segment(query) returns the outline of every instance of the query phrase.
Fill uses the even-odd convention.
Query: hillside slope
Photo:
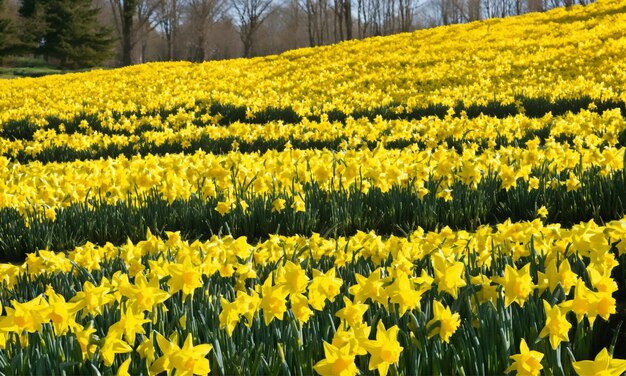
[[[26,117],[37,118],[52,115],[70,119],[75,113],[139,112],[204,102],[243,106],[255,112],[268,107],[291,108],[301,115],[318,114],[335,110],[345,113],[392,104],[403,106],[400,110],[433,104],[454,105],[458,102],[485,104],[490,101],[506,104],[513,103],[517,97],[571,98],[585,96],[601,99],[625,100],[626,75],[626,5],[620,0],[601,0],[586,7],[559,8],[548,12],[442,27],[405,34],[350,41],[327,47],[298,49],[270,57],[202,63],[154,63],[113,70],[31,79],[0,81],[0,122]]]
[[[624,1],[602,1],[589,6],[351,42],[257,59],[216,62],[148,64],[116,70],[0,82],[0,374],[265,375],[499,375],[507,373],[560,375],[621,374],[626,370],[626,239],[626,111],[625,76],[626,8]]]

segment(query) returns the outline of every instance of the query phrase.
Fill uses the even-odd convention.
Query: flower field
[[[0,374],[31,374],[400,375],[622,375],[626,370],[626,64],[626,5],[618,0],[601,0],[591,5],[342,43],[334,46],[296,50],[270,57],[213,62],[148,64],[114,70],[0,82]]]

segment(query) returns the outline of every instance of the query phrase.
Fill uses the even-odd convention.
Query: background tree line
[[[440,25],[469,22],[486,18],[501,17],[545,10],[555,7],[587,3],[592,0],[0,0],[0,59],[4,56],[36,56],[65,68],[78,68],[102,65],[111,66],[128,65],[152,61],[179,60],[200,61],[271,54],[299,47],[325,45],[350,39],[391,34]]]

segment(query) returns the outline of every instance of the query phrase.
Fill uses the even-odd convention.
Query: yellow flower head
[[[285,204],[286,200],[281,198],[276,198],[272,203],[272,212],[280,212],[285,208]]]
[[[309,287],[309,304],[315,309],[320,311],[323,310],[326,300],[333,302],[336,296],[340,293],[340,289],[343,284],[343,280],[339,278],[335,277],[336,270],[334,268],[325,273],[315,269],[313,271],[313,279]]]
[[[236,301],[234,302],[230,302],[224,298],[220,296],[221,307],[221,311],[219,315],[219,320],[220,328],[225,329],[230,337],[231,337],[235,327],[239,321],[240,317],[240,313],[238,309],[238,305]]]
[[[558,305],[551,307],[547,301],[543,300],[543,303],[546,314],[546,323],[539,335],[542,339],[543,338],[549,335],[549,340],[553,349],[556,350],[561,341],[569,341],[568,332],[572,325],[566,320],[566,312],[562,313]]]
[[[310,306],[307,298],[302,294],[294,294],[290,296],[291,310],[296,318],[301,324],[306,323],[313,314],[313,311]]]
[[[447,292],[456,299],[458,295],[459,288],[466,286],[465,275],[465,265],[461,262],[449,262],[441,251],[440,251],[432,255],[434,273],[435,271],[435,283],[437,283],[440,291]]]
[[[168,284],[170,287],[170,294],[173,294],[181,290],[183,295],[183,300],[185,300],[187,296],[192,295],[196,289],[202,287],[202,272],[192,264],[190,258],[186,257],[182,264],[177,263],[169,265],[168,270],[171,276],[170,280],[168,280]]]
[[[359,274],[355,274],[357,284],[350,287],[349,291],[354,297],[354,302],[365,302],[369,297],[372,301],[377,302],[386,307],[389,297],[384,287],[385,281],[381,276],[382,269],[379,268],[371,272],[372,273],[367,278]]]
[[[358,368],[354,362],[355,358],[355,354],[351,354],[349,345],[345,345],[340,348],[326,342],[324,342],[324,348],[325,358],[314,365],[314,370],[322,376],[354,376],[358,374]]]
[[[418,289],[415,289],[415,285],[406,273],[402,272],[399,272],[391,285],[386,288],[386,291],[390,298],[390,303],[394,303],[399,305],[399,312],[400,316],[403,316],[407,310],[420,309],[420,306],[422,291]]]
[[[379,321],[377,327],[376,340],[369,341],[364,347],[370,354],[369,370],[378,369],[380,376],[386,376],[390,365],[398,362],[401,353],[403,349],[397,339],[399,328],[395,325],[387,330],[381,320]]]
[[[364,348],[369,342],[369,338],[371,327],[364,323],[360,323],[354,326],[347,327],[345,321],[338,329],[333,337],[332,344],[337,347],[340,348],[347,344],[350,348],[350,353],[357,355],[366,355],[368,351]]]
[[[145,334],[145,330],[142,325],[150,322],[150,320],[145,318],[145,313],[142,311],[135,313],[132,307],[129,307],[122,311],[120,320],[112,325],[109,329],[109,334],[113,334],[120,338],[123,336],[129,344],[135,344],[136,334]]]
[[[597,355],[593,361],[588,360],[575,362],[572,364],[575,371],[579,376],[621,376],[626,370],[626,360],[614,359],[610,356],[606,348],[603,348]]]
[[[542,218],[546,218],[548,215],[549,214],[547,209],[544,204],[537,210],[537,215],[541,217]]]
[[[530,350],[527,345],[525,339],[522,338],[520,344],[520,354],[510,356],[514,363],[505,370],[506,373],[514,371],[520,376],[539,376],[542,368],[541,361],[544,355],[541,352]]]
[[[115,354],[122,354],[132,352],[133,348],[129,344],[118,338],[118,333],[110,331],[104,339],[103,343],[100,348],[100,355],[104,365],[108,367],[112,365],[115,359]]]
[[[276,281],[276,285],[283,285],[287,290],[289,294],[293,294],[304,293],[307,289],[309,280],[301,266],[295,264],[291,261],[287,261],[284,267],[279,268],[277,272]]]
[[[183,375],[187,376],[198,375],[207,375],[210,371],[210,365],[206,355],[212,350],[212,346],[208,344],[203,344],[194,346],[191,334],[188,334],[182,348],[179,348],[175,340],[171,342],[157,332],[157,342],[164,355],[156,360],[149,369],[152,374],[157,374],[166,371],[168,375],[175,370],[177,375]]]
[[[283,285],[272,285],[272,277],[268,277],[262,286],[262,296],[259,307],[263,310],[265,325],[269,325],[274,318],[281,320],[283,319],[283,314],[287,311],[286,300],[288,292]]]
[[[368,305],[360,303],[354,303],[348,298],[344,295],[343,300],[345,307],[336,312],[336,316],[344,320],[351,326],[359,324],[363,320],[363,315],[369,307]]]
[[[460,325],[461,322],[459,313],[452,313],[449,307],[445,307],[441,302],[435,300],[433,303],[433,311],[434,317],[427,323],[426,327],[428,331],[428,339],[438,334],[444,342],[449,342],[450,337],[451,337]]]
[[[507,264],[505,268],[504,277],[494,278],[494,280],[504,287],[505,305],[507,307],[514,302],[516,302],[521,306],[523,306],[535,287],[530,274],[530,264],[526,264],[522,269],[518,270]]]

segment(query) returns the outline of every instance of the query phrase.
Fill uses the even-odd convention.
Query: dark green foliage
[[[20,19],[20,39],[24,46],[26,52],[34,54],[39,54],[38,48],[42,39],[46,34],[48,32],[49,26],[45,16],[46,10],[51,4],[51,0],[21,0],[18,12]]]
[[[599,317],[591,328],[586,320],[579,323],[571,316],[572,329],[569,342],[562,342],[559,351],[552,350],[547,339],[538,339],[545,320],[542,300],[551,301],[566,294],[559,288],[538,293],[521,306],[515,303],[505,308],[502,296],[494,303],[476,304],[477,286],[461,289],[457,300],[433,288],[423,293],[419,310],[410,310],[402,316],[377,304],[370,304],[362,319],[372,327],[371,337],[376,337],[377,323],[381,320],[386,328],[397,325],[399,329],[398,341],[404,349],[397,365],[403,374],[486,375],[502,374],[510,364],[510,356],[519,353],[519,339],[524,338],[533,349],[545,354],[544,366],[554,374],[567,375],[572,374],[570,353],[578,359],[589,359],[601,348],[608,347],[616,340],[614,358],[619,358],[624,344],[617,331],[617,327]],[[291,311],[287,311],[282,320],[275,319],[266,327],[262,313],[253,319],[249,328],[240,320],[230,337],[220,326],[221,298],[231,301],[235,299],[236,277],[222,277],[217,273],[209,277],[204,276],[202,286],[185,301],[179,291],[164,303],[165,309],[159,308],[154,311],[155,319],[145,324],[146,336],[152,333],[177,333],[182,340],[191,332],[196,343],[207,343],[213,346],[209,356],[212,371],[219,375],[313,374],[313,365],[324,356],[323,341],[331,342],[341,322],[335,313],[345,306],[340,296],[312,316],[306,324],[298,324]],[[113,374],[123,359],[119,356],[111,369],[102,366],[98,352],[91,361],[83,362],[81,352],[73,334],[55,337],[51,325],[46,323],[40,332],[28,334],[29,346],[21,346],[19,341],[9,342],[7,349],[0,351],[0,374],[92,374]],[[43,294],[49,285],[68,300],[84,287],[85,280],[99,285],[103,278],[111,279],[117,271],[127,272],[125,263],[116,257],[91,272],[77,265],[71,273],[46,273],[35,276],[23,274],[12,289],[5,289],[6,294],[0,295],[0,303],[8,307],[11,299],[24,302]],[[437,338],[427,339],[427,324],[432,314],[435,299],[459,313],[462,324],[447,344]],[[347,296],[349,286],[356,284],[356,273],[367,276],[379,265],[368,259],[361,258],[336,269],[337,277],[344,280],[340,295]],[[103,338],[113,324],[119,321],[123,302],[105,308],[95,319],[92,315],[77,317],[77,321],[85,326],[93,318],[98,337]],[[332,258],[324,257],[318,261],[310,259],[300,265],[312,278],[312,269],[327,271],[335,264]],[[531,256],[520,261],[531,265],[533,277],[537,282],[537,271],[545,272],[545,260],[532,249]],[[495,256],[490,273],[496,274],[513,261],[507,256]],[[134,351],[130,373],[137,374],[145,367],[145,361]],[[258,283],[268,278],[275,266],[256,267]],[[362,356],[355,360],[364,375],[376,375],[376,371],[368,371],[368,357]],[[414,276],[420,275],[422,270],[430,268],[428,257],[415,262]],[[144,265],[160,256],[172,260],[170,253],[143,256],[141,261]],[[308,249],[284,247],[286,259]],[[486,271],[476,266],[468,265],[466,278]],[[178,319],[184,316],[186,324],[184,329]],[[162,280],[159,287],[167,290],[166,281]],[[621,264],[626,263],[626,255],[619,258]],[[143,338],[139,338],[132,345],[137,346]],[[570,261],[581,261],[576,257],[570,257]],[[581,277],[588,282],[588,277],[581,273]],[[157,346],[157,357],[162,354]],[[7,354],[17,354],[10,359]]]
[[[18,51],[20,46],[19,40],[17,36],[17,29],[15,24],[4,14],[5,10],[5,4],[4,0],[0,0],[0,60],[1,62],[3,57],[9,55]]]
[[[7,19],[2,18],[2,14],[0,13],[0,57],[8,54],[7,52],[10,45],[9,37],[11,36],[11,22]],[[0,4],[0,12],[2,11]]]
[[[454,199],[449,202],[436,198],[437,182],[429,181],[426,186],[431,192],[421,200],[414,186],[394,187],[386,193],[372,188],[366,194],[356,190],[327,192],[314,185],[305,186],[306,212],[298,214],[291,209],[292,199],[279,193],[264,197],[244,197],[250,206],[245,214],[240,207],[222,217],[215,209],[220,198],[204,200],[194,196],[187,200],[180,199],[170,202],[155,194],[139,197],[129,197],[125,202],[107,203],[97,198],[88,203],[77,203],[58,211],[56,221],[46,220],[41,212],[29,214],[29,227],[16,210],[8,208],[0,210],[0,260],[21,260],[26,253],[47,247],[57,251],[65,251],[89,241],[99,244],[110,242],[121,245],[129,238],[134,241],[143,240],[148,228],[159,236],[165,231],[181,231],[187,239],[205,239],[217,233],[246,236],[252,241],[266,238],[270,234],[292,235],[296,234],[309,235],[315,232],[327,236],[349,236],[356,232],[373,230],[382,235],[407,235],[419,227],[432,230],[448,226],[454,229],[474,230],[481,225],[495,225],[509,218],[514,221],[533,220],[539,207],[544,204],[550,213],[546,222],[560,223],[565,227],[593,219],[599,224],[620,218],[626,214],[626,178],[622,172],[604,178],[594,168],[578,176],[583,186],[578,190],[569,192],[563,187],[528,191],[526,183],[520,182],[508,191],[501,190],[499,178],[487,174],[476,191],[458,182],[452,186]],[[271,203],[277,196],[286,198],[286,209],[280,213],[272,212]],[[547,180],[549,175],[533,173]],[[546,186],[544,179],[539,186]]]
[[[5,123],[0,131],[0,136],[7,139],[12,140],[17,140],[32,141],[34,134],[39,128],[39,126],[33,123],[27,118],[26,119],[16,120],[12,120]]]
[[[257,124],[262,124],[270,121],[281,120],[287,123],[296,123],[301,121],[303,119],[291,108],[281,108],[269,107],[257,113],[251,118],[246,117],[247,108],[244,106],[236,106],[227,104],[213,103],[208,106],[209,113],[214,114],[218,113],[222,115],[222,119],[219,123],[226,124],[230,124],[234,122],[245,122]]]
[[[347,142],[349,137],[342,137],[329,140],[302,140],[295,138],[282,138],[270,139],[258,138],[251,141],[244,140],[237,137],[228,137],[216,139],[204,135],[199,138],[190,142],[185,148],[181,143],[168,141],[158,145],[141,140],[122,146],[110,144],[105,148],[95,145],[83,150],[78,150],[65,146],[59,146],[47,148],[34,155],[21,150],[16,153],[10,151],[5,153],[6,157],[20,163],[28,163],[32,161],[39,161],[43,163],[114,158],[122,156],[129,158],[135,155],[161,155],[185,152],[192,153],[202,150],[215,154],[223,154],[236,150],[243,153],[258,152],[263,153],[269,150],[284,151],[288,145],[296,149],[318,149],[339,150],[343,142]],[[0,131],[1,136],[12,140],[17,139],[31,140],[36,129],[34,125],[26,121],[14,121],[6,128]],[[573,136],[560,134],[556,135],[549,133],[552,129],[548,126],[538,130],[531,130],[514,142],[519,146],[532,139],[538,138],[542,146],[550,135],[558,142],[565,144],[573,145]],[[422,148],[426,147],[424,142],[413,139],[400,139],[393,141],[384,144],[386,149],[401,149],[414,144]],[[445,139],[443,143],[449,148],[455,149],[457,153],[462,153],[466,144],[464,140],[450,137]],[[488,148],[488,141],[481,139],[471,140],[478,145],[478,155]],[[504,137],[497,137],[495,141],[495,148],[509,146],[509,141]],[[134,134],[140,136],[143,132],[153,130],[150,125],[136,127]],[[67,131],[77,123],[73,121],[66,124],[66,132],[70,134],[84,132],[78,128]],[[378,146],[378,141],[366,141],[365,143],[370,150]],[[114,134],[110,128],[101,128],[95,123],[100,132],[106,134]],[[120,134],[130,135],[129,131],[119,131]]]
[[[454,107],[454,116],[459,116],[464,110],[468,118],[475,118],[482,114],[498,118],[505,118],[519,113],[521,109],[527,117],[538,118],[550,113],[556,116],[565,114],[569,112],[576,113],[589,108],[590,103],[596,107],[590,110],[601,114],[608,110],[619,108],[623,116],[626,116],[626,104],[622,101],[607,100],[607,101],[592,100],[588,97],[559,100],[552,102],[544,98],[525,98],[519,97],[520,107],[492,102],[484,106],[473,105],[466,106],[461,102]],[[276,108],[270,107],[254,114],[251,118],[246,117],[247,107],[215,103],[196,103],[199,110],[195,113],[199,117],[204,114],[221,115],[219,124],[228,125],[237,122],[256,124],[262,124],[272,121],[282,121],[288,124],[294,124],[304,120],[291,108]],[[333,110],[327,113],[328,120],[344,122],[350,116],[355,119],[364,117],[373,120],[378,116],[388,120],[399,119],[418,119],[429,116],[446,117],[449,107],[441,105],[429,105],[425,107],[413,109],[400,113],[395,110],[398,104],[376,108],[371,110],[358,110],[348,115],[338,110]],[[62,120],[54,116],[47,117],[48,125],[43,128],[59,130],[59,125],[64,124],[66,133],[85,132],[77,126],[83,120],[88,121],[91,129],[105,134],[122,134],[131,135],[127,130],[113,130],[103,126],[95,113],[90,115],[82,113],[71,119]],[[139,118],[158,115],[163,119],[178,112],[184,105],[174,105],[168,108],[161,108],[157,110],[119,113],[113,113],[114,119],[135,115]],[[34,131],[38,128],[30,124],[28,119],[10,121],[6,127],[25,127]],[[20,134],[24,132],[27,141],[29,132],[23,131],[3,130],[2,132]],[[313,121],[320,121],[320,116],[311,116],[306,117]],[[626,143],[626,132],[620,136],[620,141]],[[195,124],[199,126],[206,125],[196,119]],[[543,139],[547,137],[537,133],[538,137]],[[147,127],[143,131],[152,129]],[[544,131],[549,133],[549,128]]]
[[[19,12],[28,27],[28,34],[24,38],[27,43],[31,43],[34,47],[34,52],[56,60],[60,66],[71,68],[91,67],[99,64],[111,57],[113,40],[109,29],[99,24],[97,18],[100,9],[92,8],[92,2],[88,0],[23,0]]]
[[[61,162],[123,156],[172,153],[191,152],[202,150],[216,154],[231,152],[236,143],[240,152],[264,152],[268,150],[283,150],[289,141],[292,147],[300,149],[325,149],[335,150],[348,138],[320,141],[302,141],[295,138],[285,139],[257,139],[252,142],[234,138],[211,139],[207,137],[202,137],[185,147],[177,143],[165,143],[158,146],[141,140],[123,147],[111,145],[104,149],[95,146],[86,150],[79,151],[64,147],[49,148],[36,155],[19,152],[15,155],[9,152],[4,155],[22,163],[36,160],[44,162]],[[261,124],[271,121],[282,121],[286,123],[296,123],[302,120],[291,108],[269,108],[256,114],[251,118],[246,118],[246,108],[216,103],[199,103],[194,124],[199,127],[206,126],[200,119],[202,114],[221,115],[219,124],[226,125],[236,122],[243,122]],[[133,134],[141,137],[142,132],[157,130],[148,124],[139,125],[133,133],[125,129],[114,129],[103,125],[96,114],[81,113],[70,119],[65,120],[52,116],[46,117],[47,125],[40,127],[45,130],[53,129],[59,133],[83,133],[95,131],[102,134],[111,135],[117,134],[129,136]],[[549,106],[547,101],[519,99],[536,115],[545,115],[544,111],[551,108],[553,113],[564,114],[566,110],[575,112],[587,108],[591,102],[587,97],[582,99],[556,102]],[[447,110],[442,106],[429,106],[422,110],[413,110],[409,113],[399,114],[392,111],[391,106],[367,112],[355,112],[351,116],[355,118],[366,117],[373,119],[378,116],[388,119],[420,117],[430,115],[445,116]],[[41,128],[26,118],[5,123],[0,132],[0,137],[12,140],[32,141],[34,133]],[[524,135],[514,141],[513,145],[523,145],[529,140],[537,137],[542,145],[551,136],[558,142],[573,145],[574,134],[552,134],[550,124],[543,128],[529,131]],[[133,116],[158,116],[165,118],[180,111],[181,106],[173,106],[169,108],[161,108],[155,111],[148,111],[143,114],[130,112],[113,114],[114,119]],[[596,111],[601,113],[610,109],[619,108],[626,116],[626,106],[623,102],[609,101],[595,102]],[[406,139],[389,142],[384,147],[400,149],[412,144],[424,147],[417,139]],[[473,105],[464,109],[469,117],[476,116],[490,108],[494,110],[497,106],[490,104],[483,108]],[[461,153],[465,143],[463,139],[447,138],[445,144]],[[347,115],[334,110],[327,115],[330,121],[346,121]],[[496,146],[508,146],[511,144],[505,137],[496,137]],[[493,111],[492,116],[509,116],[511,112],[504,107],[503,112]],[[619,135],[619,145],[626,146],[626,130]],[[487,141],[471,140],[479,144],[479,152],[487,147]],[[78,125],[84,120],[90,125],[86,130]],[[377,142],[369,140],[368,147],[372,148],[376,146]],[[454,116],[459,116],[461,106],[457,108]],[[319,120],[319,117],[310,116],[311,120]]]
[[[48,0],[21,0],[20,5],[18,12],[21,17],[27,18],[31,18],[35,16],[37,12],[37,8],[47,6],[50,1]]]
[[[622,147],[626,147],[626,130],[623,130],[618,137],[619,145]]]

